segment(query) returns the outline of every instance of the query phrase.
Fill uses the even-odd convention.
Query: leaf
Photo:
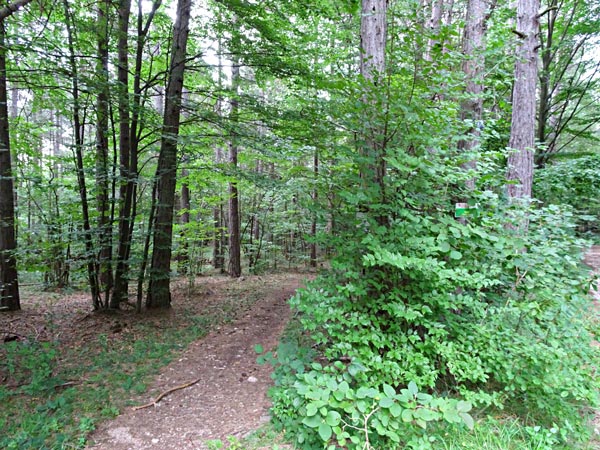
[[[318,433],[321,438],[324,442],[328,442],[332,435],[332,428],[328,424],[323,422],[324,423],[321,423],[318,429]]]
[[[396,393],[395,389],[391,386],[387,384],[384,384],[383,387],[383,391],[387,397],[392,397],[397,394]]]
[[[389,408],[395,403],[394,399],[387,397],[385,397],[381,399],[379,403],[379,406],[383,408]]]
[[[472,407],[471,403],[466,401],[459,401],[456,406],[457,411],[460,412],[466,413],[470,411],[471,411]]]
[[[312,416],[304,418],[302,422],[305,425],[311,428],[315,428],[319,427],[322,422],[323,424],[321,417],[317,415]]]
[[[462,258],[462,254],[459,252],[455,250],[454,250],[450,252],[450,258],[455,260],[459,260]]]
[[[407,423],[412,421],[413,419],[413,411],[409,409],[404,409],[401,414],[401,417],[402,421]]]
[[[402,408],[398,403],[394,403],[390,408],[390,414],[394,417],[399,417],[402,413]]]
[[[408,391],[414,396],[416,396],[418,392],[418,387],[414,381],[410,381],[408,385]]]
[[[471,430],[475,429],[474,428],[474,420],[472,416],[470,414],[466,413],[459,413],[460,416],[464,422],[467,427]]]
[[[260,344],[256,344],[254,347],[255,352],[258,354],[259,354],[263,353],[264,349],[262,345]]]
[[[338,425],[341,421],[341,415],[336,411],[329,411],[325,419],[325,422],[332,427],[334,427]]]
[[[450,251],[450,246],[448,242],[443,241],[443,242],[440,243],[438,247],[441,252],[446,253],[449,251]]]
[[[309,403],[306,408],[306,414],[308,417],[316,415],[317,412],[319,408],[319,406],[317,403],[313,402],[311,403]]]

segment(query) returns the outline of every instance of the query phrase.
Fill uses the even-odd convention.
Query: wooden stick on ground
[[[152,401],[148,403],[139,406],[133,407],[134,412],[135,411],[153,406],[154,406],[159,402],[165,397],[170,394],[174,392],[191,386],[199,382],[202,379],[200,378],[192,381],[172,388],[165,391],[160,394]]]

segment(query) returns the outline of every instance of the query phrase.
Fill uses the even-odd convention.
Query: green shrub
[[[600,228],[600,170],[600,155],[593,155],[570,160],[561,161],[536,172],[534,189],[537,197],[547,204],[566,204],[572,206],[579,215],[577,220],[581,230],[597,232]]]
[[[561,439],[584,439],[585,407],[596,404],[598,382],[595,375],[598,352],[591,344],[587,272],[579,262],[585,242],[574,237],[573,213],[554,207],[526,211],[504,206],[501,199],[490,191],[471,192],[479,208],[464,222],[457,221],[450,213],[450,199],[432,185],[441,178],[452,180],[451,169],[408,159],[418,169],[409,192],[398,188],[389,205],[378,205],[373,216],[385,211],[390,219],[389,226],[380,226],[368,215],[351,227],[329,273],[322,275],[291,300],[316,350],[316,355],[281,362],[275,376],[278,384],[273,393],[275,420],[308,449],[346,443],[352,448],[427,448],[435,437],[435,431],[418,431],[427,421],[419,422],[414,414],[404,422],[401,415],[424,410],[431,421],[447,419],[440,406],[460,415],[471,404],[477,407],[507,408],[534,426],[559,427]],[[400,420],[377,403],[386,397],[386,402],[399,402]],[[419,404],[419,397],[397,400],[411,387],[431,403]],[[529,233],[507,226],[508,222],[522,223],[527,213]],[[403,181],[397,185],[409,189]]]

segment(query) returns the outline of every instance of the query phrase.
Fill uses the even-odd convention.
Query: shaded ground
[[[45,292],[35,291],[35,286],[25,287],[22,297],[22,311],[0,314],[0,340],[41,341],[56,342],[66,356],[73,348],[87,354],[95,354],[103,351],[97,346],[98,336],[106,336],[107,345],[118,348],[124,342],[135,342],[141,334],[153,330],[154,334],[164,335],[189,326],[209,327],[213,330],[205,337],[192,343],[169,365],[163,368],[143,395],[118,390],[112,395],[114,403],[120,406],[121,416],[100,425],[90,438],[90,448],[111,450],[140,449],[204,449],[206,440],[219,439],[225,441],[228,436],[243,437],[268,420],[269,403],[266,392],[271,383],[269,367],[256,365],[255,345],[260,344],[267,350],[275,347],[290,314],[286,301],[310,274],[278,274],[262,276],[249,276],[236,280],[221,276],[199,277],[192,286],[187,280],[181,280],[173,287],[173,308],[165,312],[153,311],[136,314],[133,305],[125,304],[121,310],[108,313],[92,313],[89,295],[83,293]],[[135,411],[132,406],[150,402],[163,392],[196,380],[194,385],[170,393],[154,406]],[[72,381],[80,389],[95,389],[94,374],[88,373],[83,378]],[[10,388],[18,387],[20,382],[0,370],[0,382]],[[60,357],[62,367],[78,362]]]
[[[255,345],[260,344],[266,349],[275,347],[282,331],[289,318],[289,307],[286,302],[299,286],[302,280],[301,276],[289,276],[274,283],[264,283],[260,297],[243,315],[240,319],[211,333],[203,339],[192,343],[179,359],[163,369],[146,397],[149,403],[161,392],[198,380],[194,385],[175,391],[153,406],[135,411],[131,407],[114,420],[104,423],[91,437],[91,448],[108,450],[177,449],[203,449],[207,440],[218,439],[225,441],[228,436],[243,437],[268,420],[269,401],[265,393],[271,384],[270,367],[256,364]]]

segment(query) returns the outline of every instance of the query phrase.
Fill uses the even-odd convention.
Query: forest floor
[[[163,368],[152,384],[146,397],[149,406],[141,409],[129,408],[116,418],[102,424],[91,436],[89,448],[108,450],[128,450],[157,449],[166,450],[205,449],[211,440],[220,440],[225,443],[231,438],[244,438],[269,420],[269,401],[266,393],[272,383],[269,365],[257,365],[256,344],[268,349],[275,348],[291,314],[287,301],[301,284],[305,276],[297,275],[249,277],[253,292],[245,292],[260,297],[233,322],[219,327],[200,340],[193,342],[174,362]],[[217,279],[213,283],[200,280],[204,288],[219,298],[219,290],[232,284],[249,283],[247,278],[238,281]],[[169,392],[156,404],[157,395]]]
[[[148,311],[136,315],[132,304],[125,304],[120,311],[90,313],[90,296],[84,293],[44,292],[25,286],[22,295],[22,311],[0,315],[0,339],[5,341],[16,339],[23,342],[57,342],[60,349],[58,364],[62,370],[67,366],[73,366],[77,377],[63,384],[70,389],[109,391],[112,405],[117,405],[120,416],[100,423],[88,438],[88,448],[110,450],[139,450],[146,449],[177,450],[210,448],[206,441],[242,439],[268,422],[270,402],[266,394],[272,383],[270,365],[258,365],[255,347],[259,344],[266,351],[275,348],[290,317],[290,309],[287,301],[312,273],[287,273],[261,276],[246,276],[236,280],[223,276],[199,276],[191,287],[186,279],[178,280],[172,290],[172,308],[166,311]],[[151,354],[155,349],[134,349],[142,337],[151,334],[159,341],[172,342],[177,333],[191,327],[200,329],[191,339],[170,347],[159,358]],[[130,384],[145,386],[137,394],[135,389],[124,390],[118,386],[105,386],[110,374],[118,371],[133,379]],[[146,365],[159,366],[163,358],[171,358],[171,362],[159,369],[144,373],[143,380],[136,376],[137,361],[147,360]],[[101,359],[108,348],[109,355],[119,351],[130,352],[134,359],[124,365],[113,366],[113,357]],[[0,383],[16,390],[21,383],[0,365]],[[167,394],[159,401],[153,402],[160,394]],[[139,410],[134,407],[150,405]]]

